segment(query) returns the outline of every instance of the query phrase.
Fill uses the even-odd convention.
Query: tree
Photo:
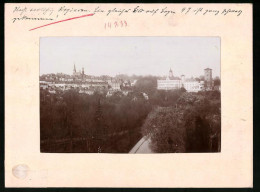
[[[155,152],[167,153],[172,152],[172,153],[181,152],[185,152],[186,148],[185,143],[185,138],[186,136],[184,126],[181,115],[178,110],[172,107],[164,108],[166,107],[158,107],[151,112],[147,118],[142,128],[142,133],[146,136],[151,138],[152,144],[152,150]]]
[[[212,92],[202,93],[187,93],[183,94],[177,102],[179,106],[183,111],[183,118],[185,126],[187,136],[186,137],[186,148],[187,152],[204,152],[215,151],[220,150],[220,148],[214,149],[212,147],[212,138],[214,138],[217,143],[215,144],[220,146],[220,97],[217,97],[215,92],[213,90]]]
[[[208,152],[210,149],[210,140],[209,142],[210,136],[210,128],[208,122],[205,118],[200,115],[197,110],[191,107],[189,107],[184,110],[183,115],[184,126],[186,131],[186,142],[185,140],[186,146],[186,151],[189,152]]]
[[[135,90],[140,92],[144,92],[148,94],[149,96],[154,93],[157,89],[157,78],[152,76],[146,76],[148,77],[143,77],[137,80],[137,81],[135,85]]]
[[[185,92],[185,88],[177,90],[171,90],[167,91],[163,90],[158,90],[153,94],[152,94],[150,98],[150,102],[152,105],[168,107],[166,106],[174,106],[179,97]]]
[[[196,81],[200,81],[200,78],[196,77],[195,79]]]
[[[152,144],[152,149],[156,152],[201,152],[220,151],[220,103],[218,97],[206,96],[200,93],[186,93],[184,92],[176,102],[176,106],[170,107],[159,107],[153,110],[148,116],[142,128],[143,135],[151,138]]]
[[[95,112],[93,128],[94,129],[93,132],[94,148],[94,152],[97,152],[98,148],[100,151],[101,149],[103,153],[104,151],[104,145],[107,138],[107,130],[108,128],[106,124],[103,116],[103,112],[102,111],[100,98],[98,98],[97,101],[96,112]]]
[[[219,77],[215,77],[214,80],[214,86],[219,86],[220,84],[220,78]]]
[[[185,88],[183,87],[181,87],[180,92],[185,93],[183,92],[187,92]]]
[[[204,81],[205,79],[204,75],[200,75],[202,76],[199,76],[200,80]]]

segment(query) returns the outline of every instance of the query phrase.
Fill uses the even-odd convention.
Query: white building
[[[40,81],[40,88],[47,89],[49,85],[49,83],[45,81]]]
[[[111,80],[113,81],[109,82],[109,84],[113,90],[121,90],[121,82],[118,80]]]
[[[201,82],[197,81],[185,81],[183,85],[184,85],[183,87],[189,92],[195,92],[202,91],[204,87],[204,81],[199,81]]]
[[[81,89],[80,88],[79,93],[83,94],[92,95],[94,94],[94,90],[86,89]]]
[[[186,80],[184,75],[181,76],[181,78],[175,78],[173,77],[173,73],[171,69],[170,69],[168,77],[164,80],[157,80],[157,89],[160,90],[173,90],[183,88],[181,87],[185,88],[187,92],[197,92],[203,90],[204,86],[204,81],[200,81],[200,82],[196,80]]]
[[[131,86],[134,86],[136,84],[137,80],[133,80],[135,81],[131,82]]]
[[[49,90],[49,93],[54,94],[56,94],[56,91],[54,90]]]
[[[171,90],[178,89],[182,87],[182,83],[181,80],[171,80],[168,78],[165,80],[157,80],[157,89],[160,90]]]
[[[144,100],[148,100],[149,98],[147,94],[146,93],[142,93],[144,98],[146,99]]]
[[[106,97],[110,97],[114,94],[113,93],[112,91],[108,91],[106,95]]]

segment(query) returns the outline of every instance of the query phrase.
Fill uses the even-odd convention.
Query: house
[[[52,89],[48,91],[50,92],[48,93],[55,94],[56,94],[56,91],[53,89]]]
[[[49,84],[48,82],[44,81],[40,81],[40,88],[45,89],[47,89]]]
[[[137,80],[133,80],[132,82],[131,80],[131,86],[134,86],[136,84]]]
[[[144,100],[148,100],[149,98],[147,94],[146,93],[142,93],[144,98],[146,99]]]

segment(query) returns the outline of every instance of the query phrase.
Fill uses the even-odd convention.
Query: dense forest
[[[147,118],[142,128],[143,135],[151,138],[152,150],[155,152],[165,153],[174,152],[219,152],[221,145],[221,112],[220,93],[217,91],[206,91],[208,92],[190,93],[183,93],[178,99],[174,106],[164,107],[158,107],[154,108]]]
[[[144,136],[151,137],[152,143],[152,149],[156,152],[199,152],[220,151],[220,93],[216,91],[195,93],[186,93],[185,89],[170,91],[156,90],[156,77],[140,77],[132,91],[126,96],[119,92],[114,94],[110,97],[106,97],[104,92],[95,92],[94,95],[81,94],[75,89],[49,94],[47,90],[40,89],[40,122],[41,152],[79,152],[94,153],[98,152],[105,153],[128,153],[133,146]],[[148,93],[149,99],[145,99],[141,92]]]
[[[126,152],[141,138],[140,129],[143,121],[152,108],[142,97],[132,101],[132,97],[123,97],[115,94],[114,96],[107,98],[102,95],[96,93],[93,95],[82,95],[73,90],[70,90],[61,95],[50,95],[41,101],[41,139],[43,146],[43,151],[58,151],[62,152],[66,151],[71,152],[98,152],[98,148],[102,152]],[[46,146],[48,140],[55,141],[71,141],[71,144],[56,145],[55,148]],[[41,96],[45,95],[44,91],[41,91]],[[81,138],[78,140],[72,140],[77,138]]]

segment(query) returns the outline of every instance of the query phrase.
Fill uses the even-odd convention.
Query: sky
[[[84,67],[85,74],[97,76],[102,75],[107,75],[114,76],[118,74],[139,75],[148,75],[163,76],[167,75],[171,67],[174,76],[180,76],[183,74],[187,77],[197,77],[204,74],[204,68],[212,68],[213,77],[220,76],[220,38],[216,37],[42,37],[40,40],[40,74],[59,73],[72,74],[75,63],[77,71]]]

